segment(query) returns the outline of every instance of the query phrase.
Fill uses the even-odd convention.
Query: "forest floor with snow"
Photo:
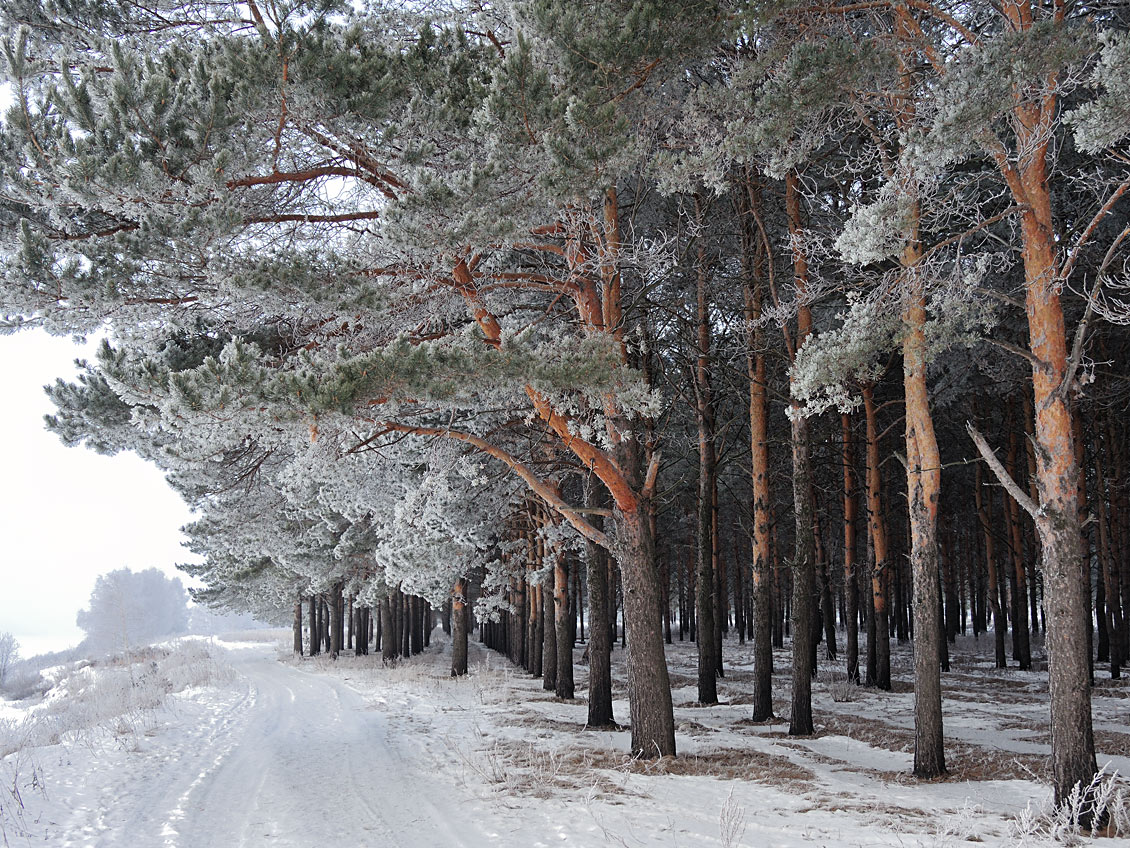
[[[561,702],[505,659],[472,642],[470,672],[464,679],[449,678],[449,644],[437,629],[431,649],[390,669],[377,656],[296,659],[286,650],[289,634],[259,631],[240,640],[188,640],[147,650],[129,660],[82,663],[53,670],[54,687],[38,704],[0,702],[0,841],[4,845],[211,848],[238,846],[447,848],[491,846],[626,846],[793,848],[797,846],[1035,846],[1086,842],[1067,817],[1049,815],[1047,672],[992,669],[991,640],[959,638],[943,681],[948,777],[926,783],[912,778],[913,708],[909,646],[893,646],[893,693],[846,685],[841,665],[823,661],[813,692],[817,735],[802,739],[787,736],[787,721],[749,722],[752,649],[728,641],[719,705],[696,705],[694,644],[669,646],[679,757],[653,762],[628,756],[629,733],[585,730],[585,665],[576,664],[578,700]],[[1099,764],[1130,775],[1130,683],[1101,674],[1093,698]],[[775,652],[776,712],[788,715],[788,651]],[[628,720],[622,649],[613,652],[617,720]],[[1117,816],[1125,822],[1127,803],[1121,779],[1111,782]],[[1100,838],[1096,845],[1130,845],[1130,839]]]

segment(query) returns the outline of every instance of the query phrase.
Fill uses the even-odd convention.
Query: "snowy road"
[[[114,799],[102,812],[98,833],[73,834],[71,845],[128,846],[132,848],[321,848],[325,846],[461,846],[464,840],[447,823],[459,820],[441,804],[452,796],[450,783],[439,785],[413,769],[398,746],[385,714],[368,708],[360,695],[332,677],[307,673],[279,663],[272,647],[232,651],[231,662],[248,685],[243,697],[212,711],[209,720],[169,747],[155,742],[146,759],[151,770],[144,782],[129,781],[131,794]]]
[[[1044,845],[1038,812],[1022,841],[1014,824],[1030,802],[1047,802],[1051,789],[1027,776],[908,783],[911,751],[829,732],[804,740],[787,738],[780,727],[740,724],[749,707],[739,699],[707,708],[692,702],[693,684],[675,690],[681,757],[675,762],[639,763],[627,757],[628,732],[582,730],[587,708],[583,700],[562,701],[545,692],[541,683],[473,642],[471,673],[459,680],[448,677],[449,646],[438,637],[428,652],[386,669],[376,657],[295,660],[272,644],[220,641],[205,651],[187,642],[158,663],[144,656],[127,670],[112,664],[82,665],[48,694],[34,725],[43,741],[0,759],[0,845],[59,848],[469,848],[729,848],[733,846],[883,848],[953,846],[971,839],[991,846]],[[1007,742],[1031,744],[1024,701],[1014,704],[1010,728],[993,728],[965,702],[946,716],[951,726],[986,725],[996,749]],[[874,717],[910,714],[911,698],[861,692],[845,714]],[[168,696],[147,710],[120,712],[121,696],[161,688]],[[674,646],[683,670],[694,668],[693,646]],[[1110,698],[1107,723],[1124,716],[1125,700]],[[727,678],[727,686],[743,685],[739,671]],[[616,701],[617,714],[627,715],[627,703]]]

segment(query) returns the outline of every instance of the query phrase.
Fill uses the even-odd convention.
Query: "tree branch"
[[[974,426],[972,422],[966,421],[966,429],[982,457],[1000,483],[1019,505],[1035,520],[1041,516],[1042,512],[1038,504],[1026,493],[1019,486],[1003,466],[983,436]]]
[[[1060,273],[1060,280],[1067,280],[1078,260],[1081,250],[1106,216],[1110,214],[1115,204],[1130,188],[1130,178],[1119,185],[1096,213],[1072,249]]]
[[[1098,271],[1091,291],[1088,297],[1085,312],[1076,329],[1071,352],[1063,378],[1056,392],[1061,398],[1065,398],[1067,390],[1074,380],[1082,359],[1083,347],[1088,326],[1098,299],[1105,271],[1122,241],[1130,234],[1130,225],[1127,225],[1111,244]]]
[[[433,436],[455,439],[470,445],[502,462],[522,479],[533,492],[558,513],[586,538],[610,551],[612,542],[607,535],[584,520],[581,513],[586,510],[575,509],[562,499],[555,487],[542,480],[525,464],[501,448],[476,435],[447,428],[423,427],[385,421],[380,424],[386,431],[406,433],[410,435]]]

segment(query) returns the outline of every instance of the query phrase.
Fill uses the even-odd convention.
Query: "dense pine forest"
[[[452,634],[451,675],[466,673],[469,636],[505,653],[562,698],[574,697],[574,644],[586,645],[588,725],[627,720],[640,757],[677,756],[665,642],[695,641],[699,703],[715,703],[733,641],[753,648],[753,721],[787,715],[791,735],[813,734],[812,683],[818,657],[839,662],[852,684],[891,689],[891,643],[914,642],[915,776],[946,773],[942,704],[950,643],[969,632],[992,644],[997,667],[1048,668],[1054,793],[1061,802],[1097,772],[1090,695],[1095,678],[1119,678],[1130,657],[1130,454],[1126,325],[1130,318],[1130,14],[1123,2],[894,0],[371,2],[106,2],[10,0],[3,5],[4,77],[14,100],[0,130],[1,326],[106,338],[78,381],[48,388],[58,412],[47,423],[64,441],[108,453],[132,450],[161,467],[198,516],[189,528],[199,602],[293,620],[295,653],[379,652],[386,664],[421,650],[438,621]],[[630,715],[613,717],[610,652],[626,643]],[[791,700],[772,700],[773,647],[791,646]]]

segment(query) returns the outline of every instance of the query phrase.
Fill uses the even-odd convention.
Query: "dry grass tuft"
[[[622,754],[608,754],[609,768],[620,770],[626,769],[632,773],[653,775],[705,776],[723,780],[742,780],[767,783],[783,791],[804,792],[814,788],[815,774],[810,770],[793,762],[787,758],[758,751],[739,749],[726,749],[715,751],[649,760],[628,757]]]
[[[1051,781],[1049,757],[1039,755],[1018,753],[959,744],[946,744],[946,759],[950,780],[965,781],[1024,780]]]
[[[873,719],[842,715],[821,716],[822,729],[819,736],[842,735],[865,743],[873,747],[893,751],[908,751],[914,748],[914,734],[912,730]]]

